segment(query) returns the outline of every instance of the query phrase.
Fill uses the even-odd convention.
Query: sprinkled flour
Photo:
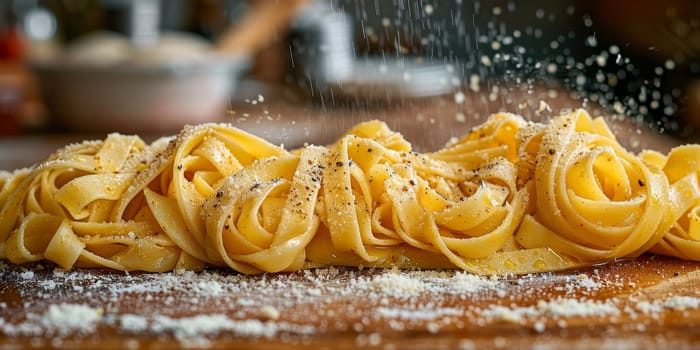
[[[700,308],[698,295],[673,295],[653,300],[636,297],[600,297],[633,285],[629,279],[608,274],[603,278],[595,268],[579,274],[563,274],[547,273],[506,277],[483,277],[459,271],[413,271],[330,268],[304,270],[299,272],[248,276],[221,270],[208,270],[203,272],[177,271],[166,273],[126,273],[98,270],[52,270],[39,266],[29,269],[1,264],[0,272],[0,289],[14,285],[20,302],[0,303],[0,333],[10,337],[52,337],[51,345],[59,346],[61,339],[90,337],[103,327],[111,328],[125,337],[130,348],[139,347],[139,336],[151,334],[172,339],[187,347],[208,347],[216,339],[301,339],[321,334],[356,332],[356,344],[381,346],[392,339],[376,330],[382,328],[396,332],[412,331],[438,333],[447,328],[478,331],[479,327],[502,323],[522,325],[538,333],[565,328],[577,318],[610,319],[624,314],[639,320],[639,329],[646,327],[641,320],[667,312],[683,312]]]

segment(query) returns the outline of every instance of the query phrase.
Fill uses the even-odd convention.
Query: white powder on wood
[[[621,314],[619,309],[611,300],[603,301],[584,300],[572,298],[560,298],[550,301],[541,300],[534,306],[508,306],[494,305],[479,312],[480,316],[490,319],[515,323],[521,323],[525,322],[527,318],[534,318],[547,316],[552,317],[595,316],[594,317],[614,315]]]
[[[225,315],[217,314],[212,315],[199,315],[191,317],[179,318],[172,318],[164,316],[156,316],[150,326],[150,332],[159,333],[164,331],[173,333],[177,339],[185,339],[197,337],[204,335],[218,334],[224,331],[228,331],[238,335],[250,337],[271,337],[275,335],[277,331],[277,327],[273,324],[266,324],[258,320],[252,320],[234,321]]]
[[[498,288],[499,284],[497,280],[493,280],[472,274],[464,272],[458,272],[453,277],[450,282],[450,288],[456,291],[467,293],[473,293],[478,292],[482,290],[489,289],[494,290]]]
[[[20,278],[27,280],[28,279],[33,279],[35,275],[33,271],[29,270],[30,271],[26,271],[19,274]]]
[[[657,303],[652,303],[648,301],[641,301],[635,304],[635,310],[645,314],[654,313],[658,313],[662,311],[664,309]]]
[[[200,292],[205,293],[212,296],[216,296],[221,295],[224,291],[224,290],[222,286],[219,282],[215,281],[202,281],[196,284],[196,286]]]
[[[547,315],[556,316],[562,316],[566,317],[573,316],[593,316],[614,315],[618,315],[620,312],[619,308],[613,303],[610,301],[601,302],[603,301],[582,300],[569,298],[556,299],[558,300],[548,301],[540,300],[537,304],[537,310]]]
[[[122,314],[119,318],[119,326],[121,330],[128,332],[142,332],[148,329],[148,321],[145,317],[137,315],[131,314]]]
[[[56,304],[50,305],[47,311],[42,314],[39,320],[42,326],[51,331],[64,335],[72,332],[87,333],[93,332],[97,324],[102,319],[103,310],[100,308],[93,308],[87,305],[77,304],[67,304]]]
[[[310,334],[315,330],[311,327],[297,326],[285,323],[265,322],[256,319],[234,320],[223,314],[206,314],[189,317],[174,318],[169,316],[157,315],[150,317],[132,314],[124,314],[117,317],[120,331],[128,333],[143,333],[147,332],[157,334],[170,333],[184,345],[190,346],[207,340],[206,337],[225,333],[236,336],[253,338],[258,337],[271,338],[281,331],[303,334]]]
[[[526,316],[538,315],[534,307],[508,307],[499,305],[495,305],[481,312],[481,316],[502,321],[514,323],[519,323],[524,322]]]
[[[398,308],[378,307],[375,312],[376,315],[382,318],[387,318],[409,320],[431,320],[446,316],[458,316],[464,313],[462,310],[455,308],[438,308],[434,309],[428,308],[415,309],[405,308]]]
[[[700,304],[700,299],[695,297],[685,296],[673,296],[667,299],[666,299],[663,305],[666,308],[681,311],[689,309],[697,309]]]
[[[596,295],[600,289],[628,285],[629,281],[616,278],[602,278],[596,273],[573,275],[546,273],[512,277],[489,278],[458,271],[437,271],[361,270],[329,268],[302,271],[297,273],[248,276],[215,270],[196,273],[182,270],[169,273],[98,273],[82,270],[28,271],[11,267],[0,271],[6,279],[18,284],[20,293],[36,299],[21,306],[9,305],[12,310],[23,309],[19,317],[6,312],[0,320],[0,332],[10,336],[33,336],[89,334],[99,325],[115,327],[122,333],[153,334],[177,339],[181,346],[207,347],[215,336],[282,339],[290,335],[321,334],[327,330],[366,332],[372,323],[381,322],[394,331],[419,329],[429,332],[438,332],[445,326],[476,324],[486,326],[497,321],[521,324],[541,333],[551,326],[565,328],[570,321],[566,317],[587,317],[616,316],[623,310],[628,315],[700,308],[700,298],[678,296],[652,302],[625,301]],[[70,303],[89,296],[91,304],[105,305],[106,314],[87,305]],[[341,312],[354,319],[349,325],[327,323],[335,319]],[[381,343],[381,333],[372,338],[365,333],[366,344]],[[535,305],[521,302],[541,299]],[[549,286],[553,292],[543,291],[542,286]],[[326,308],[326,305],[342,305],[338,308]],[[307,314],[298,310],[314,310]],[[284,314],[284,323],[278,320]]]
[[[688,296],[673,296],[661,301],[640,301],[635,304],[635,309],[640,312],[646,314],[651,314],[649,313],[657,314],[661,312],[665,309],[668,309],[678,311],[684,311],[690,309],[697,309],[700,305],[700,298]]]
[[[369,290],[389,295],[398,296],[410,296],[422,293],[437,293],[454,295],[473,294],[489,290],[500,291],[504,289],[503,283],[497,279],[492,279],[463,272],[425,271],[405,271],[391,270],[369,278],[359,278],[353,281],[352,288],[360,290]]]
[[[386,273],[374,277],[369,281],[368,286],[372,289],[385,294],[414,294],[419,293],[424,289],[424,285],[421,281],[399,273],[392,272],[390,273]]]

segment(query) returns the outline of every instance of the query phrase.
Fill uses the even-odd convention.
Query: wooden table
[[[394,271],[338,269],[254,276],[242,276],[226,270],[209,271],[201,274],[173,273],[158,275],[134,273],[130,274],[99,270],[55,271],[52,266],[21,268],[4,266],[0,273],[0,315],[5,322],[19,326],[42,324],[38,335],[31,332],[0,336],[0,342],[8,348],[29,347],[167,349],[184,346],[199,346],[215,348],[342,348],[365,347],[389,349],[450,348],[472,349],[493,348],[694,348],[700,345],[700,309],[693,303],[676,305],[671,302],[679,297],[697,301],[700,272],[700,264],[655,256],[645,256],[637,260],[621,261],[565,273],[551,273],[494,279],[484,278],[472,281],[474,287],[451,288],[444,283],[463,281],[450,270],[442,276],[404,271],[399,273],[426,286],[421,289],[396,288],[377,282]],[[94,322],[95,330],[71,330],[57,336],[40,320],[50,307],[62,303],[102,309],[101,317]],[[254,322],[257,327],[252,330],[240,323],[210,334],[184,331],[181,327],[202,327],[192,318],[198,315],[223,315],[233,322]],[[131,329],[122,323],[125,314],[156,324],[154,317],[167,317],[170,321],[189,317],[192,322],[171,327]],[[272,318],[266,308],[280,313]],[[583,306],[583,315],[572,312]]]

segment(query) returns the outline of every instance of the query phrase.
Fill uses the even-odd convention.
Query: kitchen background
[[[109,131],[137,133],[151,137],[177,132],[186,122],[227,121],[275,142],[295,147],[307,142],[328,143],[352,124],[372,117],[385,120],[423,150],[433,149],[462,134],[494,112],[507,110],[537,121],[581,105],[616,122],[623,143],[634,149],[651,147],[663,150],[680,142],[697,141],[700,131],[700,3],[693,1],[596,1],[342,0],[324,1],[146,0],[6,0],[0,3],[0,135],[3,163],[15,167],[42,158],[49,148],[88,137],[100,138]],[[40,139],[47,150],[10,154],[7,149],[29,144]]]

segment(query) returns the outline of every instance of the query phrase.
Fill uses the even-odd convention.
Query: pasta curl
[[[535,159],[536,165],[529,176],[531,184],[529,188],[534,200],[516,235],[517,242],[525,248],[548,247],[558,252],[586,261],[602,261],[614,258],[639,255],[657,243],[668,229],[670,224],[669,197],[668,181],[657,167],[647,165],[641,160],[622,148],[601,118],[593,119],[582,109],[572,114],[554,119],[547,127],[534,134],[524,143],[523,152],[531,152],[536,150],[536,154],[526,154],[521,157],[525,161]]]
[[[214,248],[207,244],[205,223],[200,212],[206,199],[216,194],[227,178],[257,160],[286,153],[283,149],[229,125],[221,124],[203,124],[198,126],[188,126],[175,138],[169,141],[160,153],[157,161],[152,164],[147,171],[141,172],[130,189],[131,197],[136,198],[142,195],[161,229],[173,242],[187,253],[189,261],[198,265],[205,263],[220,265],[225,264]]]

